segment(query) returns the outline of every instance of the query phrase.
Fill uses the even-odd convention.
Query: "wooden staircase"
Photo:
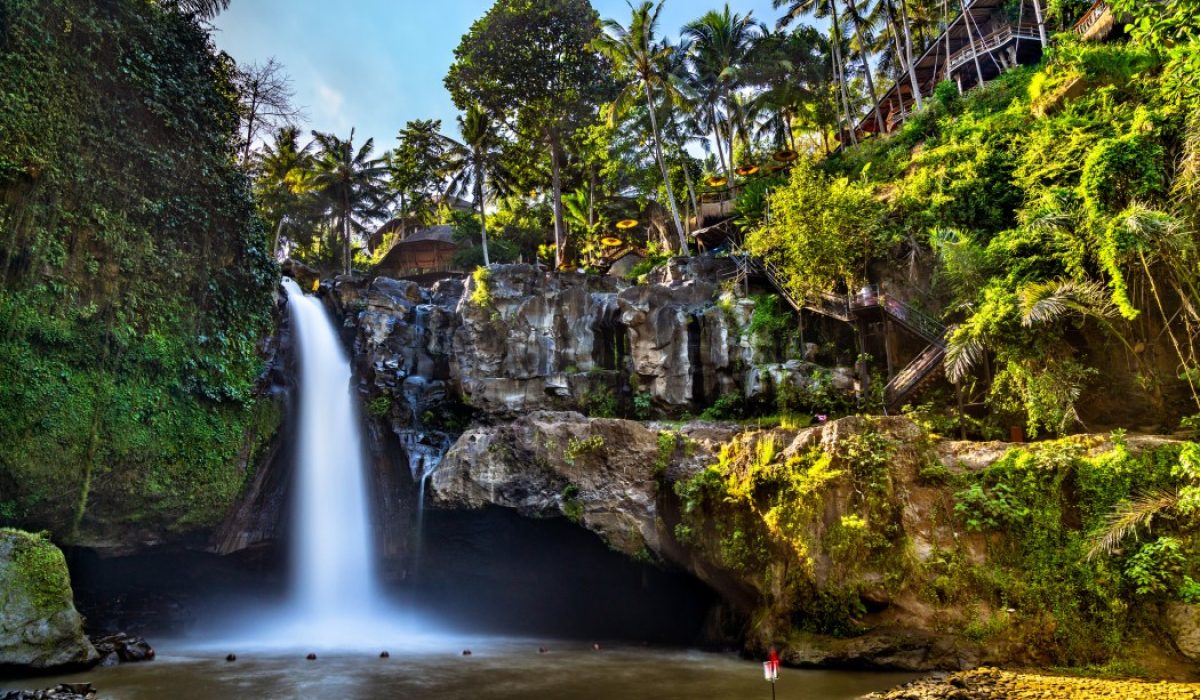
[[[744,251],[735,248],[732,255],[737,267],[734,275],[740,284],[752,274],[761,274],[796,311],[804,309],[848,323],[863,319],[867,314],[876,312],[928,343],[925,349],[890,379],[884,390],[884,400],[887,411],[897,410],[925,389],[942,372],[946,351],[946,328],[938,320],[908,304],[891,298],[879,298],[866,301],[825,292],[804,293],[792,288],[780,270],[770,262],[752,257]]]

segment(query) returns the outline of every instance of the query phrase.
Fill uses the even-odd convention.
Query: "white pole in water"
[[[775,686],[778,676],[778,661],[767,661],[763,663],[764,678],[771,683],[772,700],[775,700],[776,696]]]

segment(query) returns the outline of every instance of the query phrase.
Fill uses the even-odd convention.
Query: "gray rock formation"
[[[801,360],[799,347],[779,351],[750,331],[755,302],[720,287],[719,282],[730,275],[732,262],[717,258],[679,259],[649,275],[647,284],[633,285],[618,278],[544,272],[530,266],[494,266],[482,280],[470,279],[458,309],[460,324],[454,335],[452,372],[460,393],[473,407],[492,415],[510,415],[533,410],[586,409],[600,397],[614,393],[620,401],[636,393],[648,396],[656,408],[671,413],[702,410],[722,395],[733,394],[769,402],[783,383],[800,388],[825,369]],[[853,391],[853,378],[840,371],[833,384],[841,391]]]
[[[0,667],[12,666],[30,670],[43,670],[91,663],[97,660],[98,654],[83,632],[81,618],[74,606],[68,571],[61,551],[42,536],[14,530],[0,530]]]

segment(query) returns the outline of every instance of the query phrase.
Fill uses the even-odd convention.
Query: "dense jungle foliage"
[[[1039,664],[1104,667],[1119,673],[1144,672],[1130,665],[1134,642],[1160,633],[1160,605],[1200,602],[1197,532],[1200,524],[1200,443],[1130,443],[1124,434],[1064,438],[1011,449],[988,468],[974,472],[937,455],[934,441],[896,433],[895,426],[877,420],[839,425],[843,433],[837,441],[792,450],[792,433],[772,431],[747,434],[723,446],[717,464],[673,487],[681,503],[682,518],[675,535],[758,589],[761,607],[755,612],[753,634],[767,641],[806,631],[850,638],[871,630],[870,599],[919,600],[933,626],[994,648],[1022,649],[1023,658]]]
[[[989,407],[995,426],[1023,425],[1029,435],[1060,434],[1093,424],[1171,431],[1200,408],[1200,368],[1195,343],[1200,327],[1200,253],[1195,235],[1200,218],[1200,90],[1194,70],[1198,21],[1191,3],[1120,4],[1119,11],[1132,12],[1131,36],[1106,43],[1085,43],[1063,33],[1040,65],[1016,69],[962,96],[950,82],[940,85],[931,100],[893,136],[865,141],[814,164],[795,168],[789,181],[770,195],[771,218],[748,234],[748,248],[780,265],[798,288],[857,290],[862,284],[886,281],[892,292],[942,314],[952,326],[946,373]],[[1092,405],[1081,423],[1080,404]]]
[[[122,0],[3,0],[0,4],[0,438],[0,520],[50,528],[63,540],[101,538],[113,527],[180,533],[218,521],[240,488],[246,466],[274,427],[274,407],[254,397],[254,382],[261,369],[259,344],[269,331],[277,271],[244,174],[234,163],[239,115],[232,79],[233,61],[215,51],[206,30],[184,4]]]

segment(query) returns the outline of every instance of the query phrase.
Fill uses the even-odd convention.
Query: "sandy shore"
[[[1019,673],[987,668],[982,668],[935,678],[919,679],[891,691],[866,695],[863,700],[1071,700],[1079,699],[1128,700],[1200,700],[1200,683],[1151,682],[1131,680],[1112,680]]]

